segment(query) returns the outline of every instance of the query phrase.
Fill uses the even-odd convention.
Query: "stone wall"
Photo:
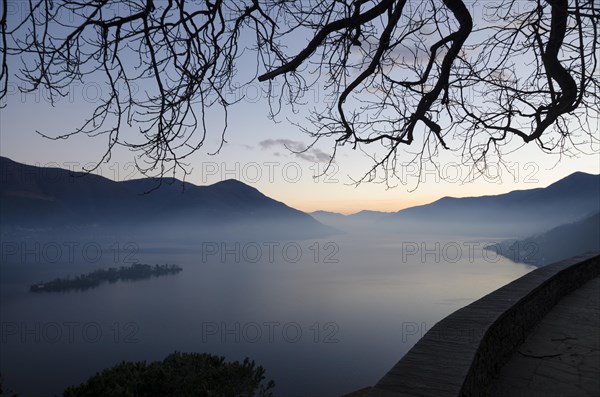
[[[600,253],[595,252],[555,263],[535,270],[442,319],[371,389],[368,396],[480,396],[485,394],[493,376],[506,362],[525,339],[529,332],[560,299],[589,280],[600,275]]]

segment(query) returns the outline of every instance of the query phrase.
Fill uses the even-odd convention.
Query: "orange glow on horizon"
[[[438,199],[433,197],[427,199],[421,196],[408,200],[370,200],[366,201],[360,200],[350,200],[342,202],[334,200],[288,201],[286,204],[301,211],[308,213],[320,210],[339,213],[346,215],[353,214],[365,210],[388,212],[395,212],[407,208],[430,203]]]

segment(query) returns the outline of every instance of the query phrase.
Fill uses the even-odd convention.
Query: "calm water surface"
[[[81,259],[77,248],[73,257],[50,263],[42,255],[26,262],[4,259],[1,271],[1,370],[5,386],[26,397],[60,395],[66,386],[82,382],[98,371],[124,360],[160,360],[173,351],[214,353],[238,361],[247,356],[266,368],[267,378],[276,380],[276,396],[337,396],[375,383],[432,326],[443,317],[528,272],[531,268],[480,250],[484,243],[475,239],[419,238],[395,235],[376,236],[364,233],[319,240],[274,243],[204,244],[204,253],[197,247],[157,247],[121,253],[118,258],[107,248],[96,261]],[[127,257],[143,263],[173,263],[185,268],[181,274],[133,282],[118,282],[82,292],[36,294],[28,292],[28,286],[35,282],[75,274],[122,264]]]

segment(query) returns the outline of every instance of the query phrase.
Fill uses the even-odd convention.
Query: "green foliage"
[[[64,391],[63,397],[88,397],[103,396],[126,397],[248,397],[256,396],[265,397],[270,397],[275,384],[272,380],[263,385],[265,370],[247,358],[242,362],[225,362],[225,358],[208,354],[174,352],[162,361],[146,364],[146,362],[123,362],[97,374],[81,385],[70,387]]]

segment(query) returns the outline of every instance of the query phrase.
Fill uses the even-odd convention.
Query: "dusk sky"
[[[365,153],[349,149],[339,152],[330,177],[314,179],[313,176],[323,171],[333,143],[323,141],[314,149],[301,155],[290,152],[285,146],[297,150],[310,142],[309,138],[281,116],[278,124],[267,119],[268,107],[266,101],[257,97],[259,83],[246,89],[247,100],[234,105],[231,109],[226,143],[218,155],[208,155],[218,147],[218,134],[213,135],[211,144],[201,149],[189,159],[191,174],[186,178],[190,182],[201,185],[213,183],[223,179],[235,178],[257,188],[265,194],[303,211],[325,210],[348,213],[364,210],[395,211],[411,206],[428,203],[444,196],[476,196],[545,186],[576,171],[600,174],[600,164],[597,154],[586,155],[580,154],[576,159],[545,154],[532,143],[504,157],[512,171],[518,171],[513,177],[506,168],[501,170],[502,180],[491,176],[472,179],[468,165],[462,165],[459,155],[449,153],[438,159],[441,175],[450,179],[445,183],[437,174],[433,165],[429,165],[423,182],[417,187],[418,178],[414,166],[403,164],[406,186],[391,178],[390,184],[397,187],[389,189],[382,183],[364,183],[357,187],[352,184],[352,178],[357,179],[370,169],[372,162]],[[17,83],[12,82],[12,93],[8,97],[6,107],[1,110],[1,155],[23,163],[57,166],[79,170],[85,165],[100,159],[106,147],[105,137],[76,136],[65,140],[52,141],[37,134],[36,130],[53,136],[76,128],[90,112],[89,103],[94,103],[102,87],[98,82],[74,87],[70,98],[63,98],[53,107],[43,95],[17,93]],[[109,178],[120,180],[139,176],[132,166],[136,153],[118,148],[108,164],[103,164],[98,172]],[[498,170],[494,167],[489,172],[493,176]],[[588,146],[587,153],[594,153],[594,149]],[[221,123],[221,118],[215,117],[215,124]],[[299,121],[303,115],[294,115]]]
[[[364,210],[396,211],[407,207],[430,202],[445,196],[475,196],[546,186],[576,171],[598,174],[600,170],[597,144],[584,143],[578,146],[582,153],[572,151],[571,155],[545,154],[533,142],[527,145],[516,139],[505,147],[503,160],[508,168],[501,169],[499,179],[497,167],[492,166],[485,177],[471,173],[472,168],[461,161],[460,142],[450,140],[448,144],[453,151],[446,151],[434,159],[435,164],[427,164],[419,187],[416,168],[408,163],[412,154],[418,151],[418,143],[404,149],[398,158],[400,179],[389,178],[389,189],[383,181],[383,174],[380,169],[373,183],[363,183],[357,187],[352,183],[369,171],[373,163],[369,157],[377,148],[373,144],[363,152],[346,146],[339,149],[329,177],[313,178],[323,172],[334,145],[334,138],[323,139],[308,152],[297,155],[288,150],[301,150],[313,141],[291,122],[306,126],[308,110],[324,108],[327,98],[325,91],[316,88],[305,94],[296,114],[285,104],[275,123],[268,118],[269,107],[265,96],[266,84],[256,82],[230,93],[229,100],[240,100],[230,107],[226,143],[218,155],[208,155],[218,148],[223,119],[222,111],[216,109],[208,115],[208,128],[210,135],[203,147],[187,159],[191,173],[186,180],[196,184],[210,184],[223,179],[234,178],[253,186],[265,194],[303,211],[325,210],[348,213]],[[90,75],[84,83],[77,83],[70,87],[67,95],[52,106],[45,90],[23,94],[19,89],[24,84],[13,75],[20,66],[13,58],[5,108],[1,109],[1,155],[28,164],[50,165],[79,170],[85,165],[100,160],[107,146],[106,136],[75,136],[65,140],[54,141],[41,137],[36,131],[55,136],[74,130],[86,120],[107,90],[105,81]],[[97,172],[109,178],[118,180],[139,177],[132,166],[136,153],[117,147],[108,164],[103,164]],[[251,56],[237,64],[241,77],[256,70],[255,59]],[[19,3],[26,7],[26,2],[10,2],[11,10],[17,11]],[[134,124],[127,133],[134,138],[138,127]],[[592,125],[598,126],[598,120],[591,120]],[[143,87],[138,87],[138,95],[143,93]],[[586,137],[579,137],[578,142],[584,142]]]

